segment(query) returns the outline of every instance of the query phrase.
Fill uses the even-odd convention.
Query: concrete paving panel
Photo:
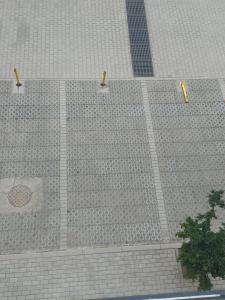
[[[133,78],[128,32],[125,1],[121,0],[102,0],[86,1],[80,0],[76,1],[72,0],[29,1],[25,0],[18,1],[14,0],[9,1],[1,1],[0,22],[0,42],[1,46],[0,50],[0,54],[2,58],[0,63],[1,77],[6,78],[14,78],[13,68],[17,68],[22,78],[99,78],[105,69],[110,78]]]
[[[57,82],[45,81],[25,81],[25,94],[12,94],[12,81],[1,81],[0,104],[1,110],[0,117],[1,128],[0,131],[0,143],[1,147],[0,162],[0,208],[1,212],[0,219],[0,230],[1,234],[0,253],[14,253],[23,252],[29,250],[45,250],[56,249],[59,244],[59,224],[60,216],[59,193],[59,90],[57,87]],[[23,36],[19,37],[23,40]]]
[[[190,100],[189,104],[185,104],[178,88],[176,88],[176,81],[167,83],[163,81],[154,82],[156,81],[147,82],[150,108],[152,114],[154,133],[156,144],[160,175],[170,234],[170,238],[174,241],[177,230],[178,232],[180,222],[183,222],[188,215],[193,215],[207,209],[207,195],[213,189],[224,189],[225,170],[224,150],[225,136],[224,132],[225,122],[224,106],[222,94],[218,80],[186,80]],[[171,93],[173,89],[174,98],[167,99],[167,93]],[[160,83],[164,92],[160,92]]]
[[[131,81],[116,81],[110,82],[107,92],[102,92],[99,83],[94,81],[66,81],[67,109],[67,136],[68,166],[67,170],[68,182],[68,246],[103,245],[145,242],[153,242],[161,239],[160,228],[153,176],[151,168],[151,161],[140,82]]]
[[[154,71],[154,75],[159,78],[177,78],[181,77],[190,78],[197,78],[201,77],[214,78],[224,78],[225,61],[224,42],[222,38],[225,27],[224,12],[225,8],[225,4],[223,0],[188,0],[173,0],[169,1],[165,0],[145,0],[146,13],[149,33],[151,40],[151,48]]]

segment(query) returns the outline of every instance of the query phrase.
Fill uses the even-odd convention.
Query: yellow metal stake
[[[16,82],[17,80],[16,86],[18,87],[22,86],[22,84],[19,79],[19,75],[16,69],[17,68],[14,68],[14,72],[16,77]]]
[[[188,103],[189,101],[188,93],[187,92],[187,88],[184,81],[182,80],[180,83],[181,88],[183,93],[185,103]]]
[[[101,84],[102,87],[106,86],[106,71],[104,71],[103,74],[103,78]]]

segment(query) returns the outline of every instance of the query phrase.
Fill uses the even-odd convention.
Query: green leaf
[[[209,276],[215,277],[225,278],[225,222],[221,225],[218,232],[212,232],[211,225],[212,220],[217,218],[215,211],[216,208],[225,209],[225,204],[222,198],[224,191],[211,191],[208,196],[209,210],[203,214],[199,214],[194,218],[190,216],[180,225],[181,230],[176,233],[176,236],[184,240],[181,247],[178,259],[186,269],[186,277],[193,280],[198,280],[200,290],[208,290],[212,288],[212,284]]]

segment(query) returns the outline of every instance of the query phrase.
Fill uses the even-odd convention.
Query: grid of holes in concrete
[[[157,241],[161,239],[157,204],[156,200],[154,183],[151,168],[151,161],[140,83],[136,81],[110,81],[109,86],[109,91],[102,94],[99,90],[99,83],[92,81],[68,81],[66,89],[67,103],[67,129],[68,173],[68,247],[79,246],[134,243],[151,241]]]
[[[149,81],[147,84],[148,88],[149,100],[152,117],[159,164],[161,181],[169,226],[171,239],[175,239],[175,234],[180,227],[180,222],[183,222],[188,215],[194,215],[207,209],[207,196],[211,189],[225,189],[225,172],[224,168],[225,164],[225,106],[223,102],[223,98],[219,84],[217,80],[187,80],[186,84],[188,88],[190,100],[188,104],[184,103],[182,94],[179,90],[176,81],[168,81]]]
[[[17,210],[6,213],[0,212],[0,253],[17,253],[27,250],[35,249],[42,250],[57,249],[59,244],[60,210],[59,187],[59,107],[59,93],[58,82],[50,81],[28,81],[24,83],[25,89],[25,94],[13,94],[13,81],[0,81],[0,145],[1,149],[0,154],[0,186],[2,187],[4,180],[20,180],[20,178],[27,182],[36,178],[42,182],[40,197],[38,200],[41,204],[39,208],[32,207],[29,211]]]

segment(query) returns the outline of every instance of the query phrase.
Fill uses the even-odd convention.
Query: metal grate
[[[145,10],[144,0],[126,0],[127,15],[129,35],[132,61],[134,76],[153,76],[153,69],[151,52],[150,45],[148,29],[147,24]]]
[[[29,187],[22,185],[19,185],[12,187],[8,194],[8,199],[10,204],[15,207],[22,207],[26,205],[26,204],[30,202],[32,196],[32,192]]]

